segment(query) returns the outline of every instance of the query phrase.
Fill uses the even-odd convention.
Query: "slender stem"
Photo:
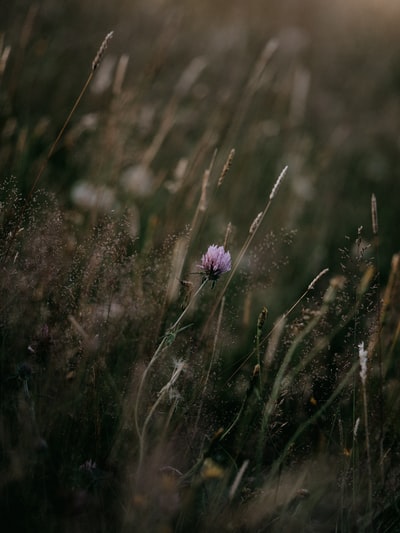
[[[380,267],[380,260],[379,231],[377,205],[375,194],[372,194],[371,201],[372,224],[373,236],[373,245],[375,250],[376,260],[375,259],[376,267],[377,287],[376,294],[377,336],[376,346],[378,357],[379,379],[379,429],[380,433],[379,438],[380,462],[380,473],[382,487],[384,482],[384,455],[383,451],[384,429],[384,410],[383,389],[384,379],[382,351],[381,326],[382,313],[381,304],[381,290]]]
[[[169,329],[169,331],[173,332],[179,324],[187,312],[190,307],[192,303],[196,298],[197,296],[206,284],[208,282],[208,278],[205,278],[202,282],[202,283],[199,287],[186,307],[178,318],[175,322]]]
[[[139,426],[139,412],[140,402],[143,390],[143,388],[150,370],[166,346],[166,342],[171,338],[168,334],[176,334],[176,329],[188,311],[194,301],[209,279],[205,278],[183,311],[173,325],[168,329],[167,333],[163,337],[143,373],[139,384],[137,397],[136,399],[134,411],[134,417],[136,430],[139,440],[140,448],[142,448],[142,443],[143,429],[141,430]]]
[[[158,394],[158,398],[152,406],[144,421],[142,431],[141,430],[140,442],[138,466],[137,470],[138,474],[141,472],[144,456],[145,444],[145,440],[147,429],[151,419],[157,408],[178,378],[184,367],[184,363],[180,363],[174,370],[169,382],[165,385],[163,387]]]
[[[368,412],[368,408],[366,387],[366,383],[364,381],[362,384],[363,403],[364,413],[365,433],[366,449],[367,457],[368,479],[368,502],[369,512],[372,513],[372,472],[371,459],[370,442],[369,435]]]
[[[208,382],[209,378],[214,362],[217,349],[217,341],[219,336],[224,308],[225,298],[223,298],[221,304],[220,310],[218,318],[216,332],[214,337],[213,350],[210,359],[208,367],[206,376],[204,381],[203,390],[201,395],[201,399],[197,414],[193,432],[193,436],[196,436],[197,432],[198,425],[202,411]]]

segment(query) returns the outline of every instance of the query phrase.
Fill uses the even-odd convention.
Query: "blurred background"
[[[351,362],[357,366],[357,343],[364,340],[374,354],[382,293],[388,279],[393,254],[399,252],[400,209],[400,4],[399,0],[249,0],[244,1],[110,0],[0,0],[0,368],[0,484],[5,523],[15,523],[14,531],[111,531],[126,519],[148,531],[173,531],[143,526],[159,518],[160,501],[173,501],[164,523],[172,523],[181,511],[190,520],[195,509],[177,500],[177,483],[162,486],[159,467],[167,465],[188,472],[221,426],[232,428],[249,398],[245,417],[230,435],[229,456],[252,457],[265,472],[278,457],[290,462],[285,484],[291,488],[303,459],[333,452],[332,492],[315,491],[332,510],[323,510],[330,532],[338,508],[336,531],[361,531],[355,497],[365,506],[366,463],[361,452],[352,454],[361,408],[357,371],[349,384]],[[372,371],[369,388],[373,467],[385,466],[387,476],[376,501],[382,512],[397,514],[399,489],[398,286],[395,278],[385,302],[380,338],[385,355],[385,387]],[[166,356],[156,362],[139,394],[151,355],[178,333],[170,329],[200,282],[199,263],[209,244],[223,244],[230,226],[227,246],[235,262],[256,216],[264,210],[278,176],[287,164],[287,173],[220,306],[225,281],[206,288],[177,325],[183,328]],[[269,371],[261,373],[266,385],[258,398],[254,351],[257,320],[265,305],[269,311],[263,342],[278,316],[299,301],[287,325],[280,323],[264,357]],[[148,462],[153,473],[132,484],[148,414],[156,410],[148,430]],[[262,403],[276,383],[284,388],[272,421],[259,431]],[[205,531],[228,527],[216,501]],[[318,487],[330,483],[324,469],[306,464],[304,472],[315,477]],[[259,499],[260,524],[266,512],[274,523],[277,490],[273,487],[273,506]],[[114,33],[91,80],[92,62],[108,32]],[[372,231],[371,196],[376,195],[379,227]],[[306,287],[327,266],[331,272],[318,280],[312,296]],[[172,377],[185,368],[183,380],[172,390]],[[245,489],[259,493],[251,471]],[[300,427],[303,432],[295,451],[291,440]],[[390,520],[378,514],[375,529]],[[136,409],[142,429],[132,427]],[[329,282],[329,306],[322,296]],[[290,365],[289,384],[282,377]],[[279,531],[307,531],[302,526]],[[379,431],[384,444],[377,452]],[[203,501],[215,502],[212,491]],[[67,517],[61,530],[58,516]],[[53,144],[67,120],[61,139]]]
[[[129,213],[132,234],[143,247],[150,232],[155,243],[162,243],[169,234],[182,232],[191,220],[200,196],[202,177],[216,154],[211,174],[215,183],[232,147],[236,154],[222,187],[209,194],[212,199],[199,241],[199,251],[212,242],[222,242],[228,221],[234,226],[233,255],[243,241],[255,216],[264,208],[274,182],[285,164],[289,166],[288,175],[270,211],[266,231],[292,230],[290,248],[282,247],[280,262],[290,258],[280,274],[278,286],[269,289],[275,311],[282,311],[322,268],[340,271],[340,247],[350,246],[360,234],[367,245],[372,239],[370,204],[372,192],[376,195],[378,206],[382,282],[386,279],[392,254],[398,250],[400,175],[399,155],[400,143],[400,41],[398,33],[400,6],[397,0],[338,0],[328,3],[315,0],[231,1],[118,0],[114,1],[17,1],[0,3],[0,167],[1,179],[15,175],[25,195],[30,190],[42,162],[88,77],[93,59],[107,32],[115,31],[102,62],[47,167],[39,186],[51,191],[78,226],[102,213]]]

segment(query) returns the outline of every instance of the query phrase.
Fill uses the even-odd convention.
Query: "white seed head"
[[[364,342],[361,342],[358,346],[359,351],[360,371],[360,375],[363,385],[365,385],[367,376],[368,351],[364,349]]]

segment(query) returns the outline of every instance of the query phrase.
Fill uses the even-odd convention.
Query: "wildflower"
[[[231,270],[231,256],[229,252],[226,252],[223,246],[210,245],[206,253],[202,256],[200,268],[201,268],[204,275],[204,279],[212,281],[214,285],[221,275]]]

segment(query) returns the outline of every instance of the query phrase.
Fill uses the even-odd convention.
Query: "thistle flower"
[[[221,275],[231,270],[231,256],[229,252],[226,252],[223,246],[211,245],[201,259],[201,265],[198,265],[204,275],[204,279],[212,281],[214,285]]]

